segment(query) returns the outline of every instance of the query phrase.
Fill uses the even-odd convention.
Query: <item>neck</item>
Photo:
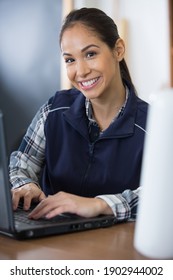
[[[120,91],[113,95],[108,98],[98,99],[91,100],[93,111],[94,117],[96,120],[101,130],[105,130],[110,124],[114,118],[115,118],[119,111],[122,107],[125,101],[126,97],[125,89],[124,86],[123,86]]]

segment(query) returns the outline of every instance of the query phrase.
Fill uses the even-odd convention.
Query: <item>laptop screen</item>
[[[3,115],[1,111],[0,112],[0,228],[2,229],[11,230],[12,227],[13,229],[13,221],[11,213],[12,213],[12,207],[10,190],[10,186],[8,173],[7,156],[6,150],[4,130],[3,123]]]

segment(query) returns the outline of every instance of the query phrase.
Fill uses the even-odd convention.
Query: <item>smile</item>
[[[86,81],[80,82],[80,86],[81,85],[83,89],[91,88],[92,86],[96,84],[99,79],[99,77]]]

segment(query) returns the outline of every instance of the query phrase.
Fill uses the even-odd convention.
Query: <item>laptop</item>
[[[29,211],[24,211],[22,207],[20,207],[15,211],[13,211],[12,206],[11,194],[10,187],[8,172],[6,145],[5,140],[3,120],[3,115],[0,110],[0,233],[18,239],[27,239],[46,236],[87,230],[111,226],[117,223],[117,219],[112,215],[101,215],[97,217],[93,218],[86,218],[82,217],[72,214],[65,213],[57,216],[49,220],[42,218],[38,220],[32,220],[28,218]],[[30,211],[36,206],[32,205]]]

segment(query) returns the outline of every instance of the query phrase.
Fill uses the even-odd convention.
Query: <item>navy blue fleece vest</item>
[[[85,110],[85,98],[79,91],[72,89],[70,90],[57,92],[51,100],[52,107],[45,124],[46,148],[46,162],[43,174],[43,185],[44,191],[48,194],[53,194],[59,191],[64,191],[75,194],[90,197],[102,194],[114,194],[119,193],[128,188],[134,189],[139,186],[142,156],[145,131],[147,108],[147,104],[139,99],[132,91],[130,94],[124,112],[123,116],[117,119],[95,142],[91,143],[89,139],[88,128],[88,121]]]

